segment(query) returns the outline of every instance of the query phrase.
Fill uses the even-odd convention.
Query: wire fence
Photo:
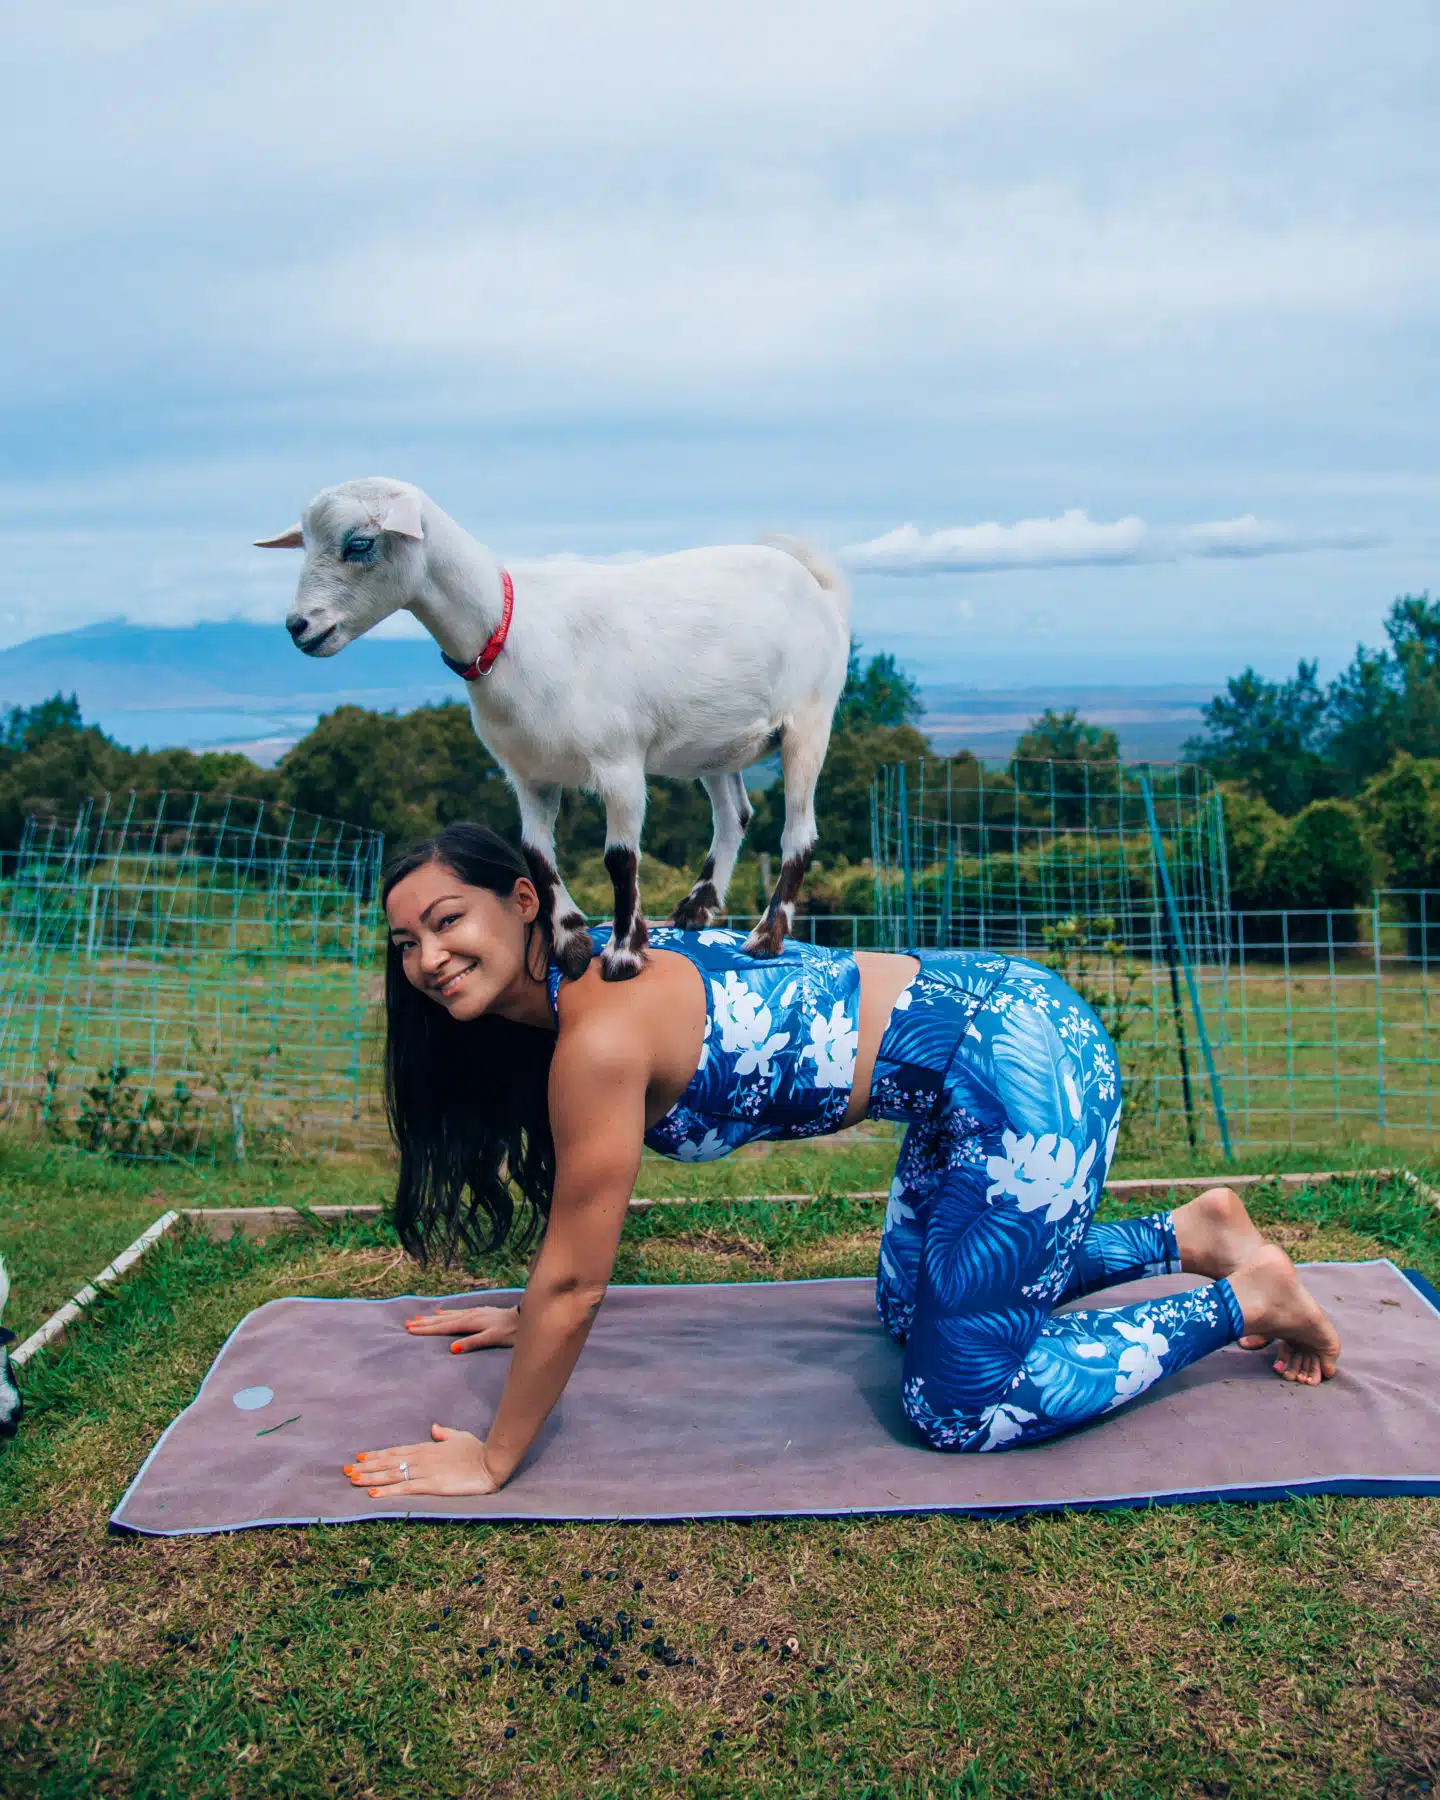
[[[0,893],[0,1106],[6,1119],[81,1148],[129,1156],[199,1160],[332,1147],[362,1122],[363,1056],[382,842],[378,834],[252,799],[158,792],[101,796],[69,818],[32,818]]]
[[[871,796],[876,906],[871,913],[800,913],[796,935],[844,948],[986,947],[1054,966],[1095,1004],[1120,1045],[1130,1149],[1190,1144],[1206,1153],[1359,1144],[1426,1150],[1440,1127],[1440,891],[1381,889],[1360,909],[1252,912],[1230,908],[1220,797],[1202,771],[1156,765],[1006,766],[999,770],[955,763],[883,771]],[[61,1142],[122,1155],[208,1160],[378,1145],[385,1136],[374,1076],[380,960],[380,836],[255,800],[169,794],[103,796],[67,819],[29,820],[21,848],[0,870],[0,1118]]]
[[[956,759],[882,770],[870,797],[877,914],[870,926],[850,920],[852,940],[884,947],[984,947],[1035,958],[1057,969],[1094,1003],[1118,1043],[1126,1088],[1126,1140],[1130,1150],[1185,1144],[1217,1152],[1364,1143],[1424,1150],[1440,1122],[1440,892],[1378,889],[1369,908],[1251,912],[1230,907],[1221,795],[1206,772],[1183,764],[980,764]]]

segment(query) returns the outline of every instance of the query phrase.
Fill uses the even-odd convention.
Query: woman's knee
[[[976,1435],[978,1420],[968,1412],[948,1408],[939,1394],[927,1388],[926,1377],[918,1376],[905,1379],[902,1388],[902,1406],[909,1424],[929,1448],[958,1453],[971,1447]]]

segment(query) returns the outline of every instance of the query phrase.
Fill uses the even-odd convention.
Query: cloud
[[[0,189],[0,255],[19,278],[0,284],[0,642],[122,611],[134,619],[283,618],[294,568],[246,547],[327,483],[379,468],[412,478],[504,555],[742,541],[772,526],[857,550],[857,615],[875,648],[986,642],[1023,667],[980,594],[968,626],[957,596],[902,577],[926,569],[1012,569],[1004,600],[1014,622],[1124,613],[1135,641],[1188,667],[1196,618],[1225,621],[1235,667],[1272,623],[1288,656],[1317,654],[1316,590],[1328,579],[1341,640],[1395,592],[1434,581],[1433,297],[1440,280],[1432,58],[1394,52],[1433,41],[1433,0],[1393,0],[1380,34],[1366,9],[1266,0],[1247,4],[969,0],[802,0],[698,9],[649,0],[609,9],[558,0],[502,9],[422,0],[377,22],[334,0],[76,0],[61,9],[14,9],[0,150],[26,177]],[[1287,553],[1361,543],[1328,530],[1334,517],[1371,528],[1385,553],[1309,560],[1300,597]],[[972,525],[871,535],[899,519],[954,520],[960,495]],[[1145,583],[1112,580],[1123,563],[1162,564]],[[1090,512],[1042,517],[1076,494]]]
[[[1153,528],[1134,514],[1108,523],[1091,519],[1083,509],[1069,509],[1055,517],[1021,520],[1010,526],[994,522],[924,532],[909,523],[873,539],[848,546],[841,554],[852,571],[912,575],[1167,562],[1211,558],[1255,558],[1313,551],[1370,548],[1379,540],[1369,534],[1287,530],[1251,514],[1174,529]]]

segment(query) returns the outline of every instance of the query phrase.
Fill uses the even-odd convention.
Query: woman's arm
[[[436,1441],[364,1453],[346,1471],[353,1482],[387,1498],[408,1493],[488,1493],[507,1481],[540,1431],[572,1373],[608,1285],[641,1157],[649,1066],[642,1050],[613,1027],[578,1020],[556,1051],[550,1078],[550,1116],[556,1156],[556,1182],[548,1226],[525,1292],[509,1373],[487,1440],[437,1425],[431,1428]]]
[[[527,1285],[508,1378],[486,1445],[486,1462],[498,1483],[508,1480],[539,1432],[567,1384],[607,1290],[640,1162],[648,1068],[608,1032],[604,1043],[585,1042],[600,1034],[587,1031],[571,1036],[563,1061],[558,1047],[551,1077],[551,1124],[556,1156],[556,1186],[544,1240]]]

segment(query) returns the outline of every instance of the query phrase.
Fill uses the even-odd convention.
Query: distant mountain
[[[463,698],[462,684],[445,670],[430,639],[360,639],[337,657],[314,661],[297,652],[281,627],[239,622],[212,623],[172,629],[135,626],[115,619],[66,633],[38,637],[0,652],[0,705],[29,705],[58,691],[77,695],[83,715],[126,746],[259,747],[265,761],[310,729],[319,715],[347,702],[380,710],[405,710],[444,698]]]
[[[58,691],[77,695],[84,717],[127,746],[235,747],[268,764],[311,728],[319,715],[347,702],[378,710],[405,710],[444,699],[463,699],[463,685],[445,670],[429,639],[360,639],[334,658],[313,661],[297,653],[281,627],[229,621],[171,629],[137,626],[115,620],[25,642],[0,652],[0,706],[32,704]],[[927,711],[920,724],[940,750],[967,748],[986,757],[1007,757],[1027,723],[1046,707],[1075,707],[1086,719],[1116,728],[1126,756],[1164,760],[1178,756],[1183,740],[1200,729],[1200,706],[1213,692],[1211,686],[1088,687],[981,690],[939,684],[923,688]]]
[[[1030,722],[1047,707],[1060,711],[1072,708],[1090,723],[1115,729],[1125,757],[1135,760],[1178,760],[1185,740],[1202,732],[1201,706],[1215,694],[1214,685],[1091,686],[993,690],[972,690],[953,685],[926,686],[923,690],[926,711],[920,726],[938,749],[950,752],[963,747],[982,757],[1008,757]]]

